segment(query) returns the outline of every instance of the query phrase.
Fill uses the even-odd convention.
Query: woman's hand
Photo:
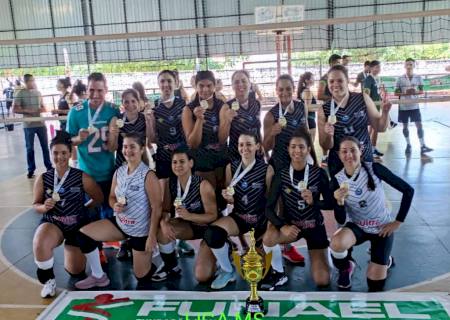
[[[396,221],[391,222],[384,225],[381,230],[379,234],[379,236],[384,237],[389,237],[395,231],[400,227],[402,222],[396,220]]]
[[[202,120],[204,120],[204,114],[206,110],[203,108],[199,106],[198,106],[194,109],[193,113],[196,118]]]
[[[281,228],[280,230],[283,235],[289,239],[293,239],[291,240],[297,239],[299,232],[300,234],[300,230],[297,226],[293,225],[286,225],[282,227]]]
[[[156,248],[157,243],[156,236],[149,234],[146,241],[145,250],[147,252],[152,253]]]
[[[342,187],[334,191],[334,196],[337,201],[338,205],[342,206],[343,205],[344,205],[345,198],[348,194],[348,190],[346,188],[342,188]]]
[[[282,126],[277,122],[275,123],[274,123],[272,127],[270,135],[271,134],[272,136],[276,136],[281,133],[282,130]]]
[[[312,193],[309,189],[306,189],[301,192],[301,196],[309,206],[312,206],[314,201]]]
[[[124,206],[126,205],[116,202],[113,207],[113,211],[118,213],[122,213],[124,209]]]
[[[234,204],[234,197],[229,195],[226,189],[223,189],[222,192],[222,197],[228,202],[226,203],[233,204]]]
[[[335,128],[334,125],[328,122],[326,122],[324,128],[325,133],[331,136],[335,136],[334,135]]]
[[[182,207],[179,207],[175,209],[176,217],[185,220],[189,221],[190,220],[189,217],[190,213],[188,212],[186,208]]]
[[[56,201],[55,201],[51,198],[49,198],[44,201],[44,207],[46,211],[47,212],[54,208],[55,204],[56,206]]]

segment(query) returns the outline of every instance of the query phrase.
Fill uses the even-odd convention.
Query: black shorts
[[[344,227],[349,228],[354,234],[356,238],[356,242],[355,246],[363,243],[366,241],[370,241],[371,245],[371,262],[382,265],[388,265],[392,248],[394,237],[393,233],[388,237],[381,237],[377,234],[373,234],[364,232],[359,226],[352,222],[347,222]]]
[[[408,123],[408,119],[411,122],[421,122],[421,116],[420,109],[415,109],[413,110],[399,110],[398,117],[398,122],[403,123]]]
[[[193,152],[194,162],[194,166],[193,170],[200,172],[209,172],[214,171],[219,168],[225,167],[229,162],[228,154],[225,149],[217,150],[202,150]]]
[[[156,175],[158,179],[166,179],[173,175],[171,167],[171,161],[155,160],[155,167]]]
[[[310,117],[309,114],[307,120],[309,129],[313,129],[316,128],[316,124],[315,115],[314,117]]]
[[[147,236],[141,237],[136,237],[126,234],[120,227],[117,223],[116,218],[117,217],[111,217],[107,219],[112,222],[114,225],[124,236],[126,238],[129,240],[128,243],[131,248],[136,251],[145,251],[146,243],[148,237]]]
[[[45,216],[41,218],[40,224],[46,223],[50,223],[54,225],[60,229],[63,235],[64,239],[64,244],[76,247],[80,247],[80,246],[77,235],[79,233],[79,229],[88,223],[79,224],[76,226],[66,226],[62,224],[56,223],[45,218]]]
[[[302,228],[301,231],[298,235],[297,240],[304,238],[306,241],[308,250],[325,249],[329,247],[329,243],[323,221],[321,224],[317,224],[312,228]]]
[[[208,225],[201,225],[184,220],[180,218],[171,218],[171,219],[180,221],[187,222],[193,232],[193,236],[192,239],[187,239],[190,240],[203,239],[204,237],[204,235],[208,227]]]
[[[255,237],[256,241],[260,240],[264,234],[266,230],[267,226],[267,220],[263,221],[258,221],[258,223],[254,225],[249,223],[242,218],[237,214],[233,212],[228,216],[233,219],[238,227],[240,235],[244,234],[251,230],[253,227],[255,230]]]

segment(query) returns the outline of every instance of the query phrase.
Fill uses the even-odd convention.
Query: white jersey
[[[372,167],[372,163],[366,163],[366,168],[367,166],[374,180],[375,186],[375,191],[371,191],[368,187],[368,175],[365,169],[363,167],[355,179],[349,179],[345,173],[345,168],[338,172],[335,176],[340,186],[344,182],[348,182],[349,186],[349,194],[345,199],[345,208],[348,221],[352,222],[359,226],[366,233],[376,234],[380,232],[382,226],[392,221],[393,221],[392,214],[386,205],[385,196],[381,180],[374,174]]]
[[[408,89],[414,89],[419,92],[419,87],[423,87],[423,81],[421,75],[413,75],[411,79],[405,74],[397,79],[396,86],[395,90],[400,90],[404,95]],[[420,108],[418,103],[407,104],[399,103],[399,110],[405,111],[408,110],[415,110]],[[419,97],[416,95],[406,95],[400,97],[400,100],[405,99],[416,99]]]
[[[150,203],[145,188],[145,180],[150,168],[142,162],[141,162],[132,174],[128,175],[128,166],[125,164],[118,168],[116,172],[116,177],[117,183],[115,191],[116,197],[125,196],[126,200],[126,204],[122,213],[115,213],[117,223],[124,233],[134,237],[143,237],[148,235],[149,231],[149,223],[151,211]]]

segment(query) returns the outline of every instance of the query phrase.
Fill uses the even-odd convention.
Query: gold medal
[[[344,189],[346,192],[347,194],[349,191],[349,183],[346,181],[345,181],[341,183],[340,188]]]
[[[279,123],[281,127],[285,127],[287,124],[287,120],[284,116],[280,116],[282,117],[279,117],[278,122]]]
[[[330,115],[328,118],[328,123],[332,125],[333,125],[337,122],[337,118],[336,115]]]
[[[200,103],[200,107],[206,110],[207,109],[209,108],[209,104],[208,104],[207,100],[201,100]]]
[[[228,186],[226,190],[226,191],[229,196],[233,196],[235,194],[235,190],[233,186]]]
[[[301,192],[307,189],[307,185],[305,181],[303,180],[302,180],[298,182],[298,188],[300,192]]]
[[[124,196],[118,196],[117,199],[117,201],[119,204],[126,205],[127,201],[126,197]]]
[[[231,106],[231,109],[235,111],[238,111],[240,107],[240,106],[239,102],[235,101],[234,101]]]
[[[124,120],[120,119],[117,119],[116,122],[118,128],[122,128],[123,127],[125,123],[124,124]]]
[[[175,208],[176,209],[177,209],[183,205],[182,200],[180,197],[176,197],[173,204]]]
[[[52,199],[56,202],[60,201],[60,197],[59,193],[55,192],[53,192],[52,195]]]

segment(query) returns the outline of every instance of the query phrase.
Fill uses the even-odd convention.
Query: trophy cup
[[[253,316],[257,313],[264,313],[266,312],[263,299],[257,294],[257,285],[266,275],[270,269],[272,253],[266,254],[265,257],[265,262],[263,265],[263,258],[256,250],[256,243],[254,235],[254,228],[250,232],[250,244],[248,252],[242,258],[244,262],[242,266],[241,262],[241,257],[237,251],[233,251],[233,260],[238,272],[242,278],[248,282],[251,290],[250,295],[246,300],[246,304],[244,310],[245,315],[249,313]]]

